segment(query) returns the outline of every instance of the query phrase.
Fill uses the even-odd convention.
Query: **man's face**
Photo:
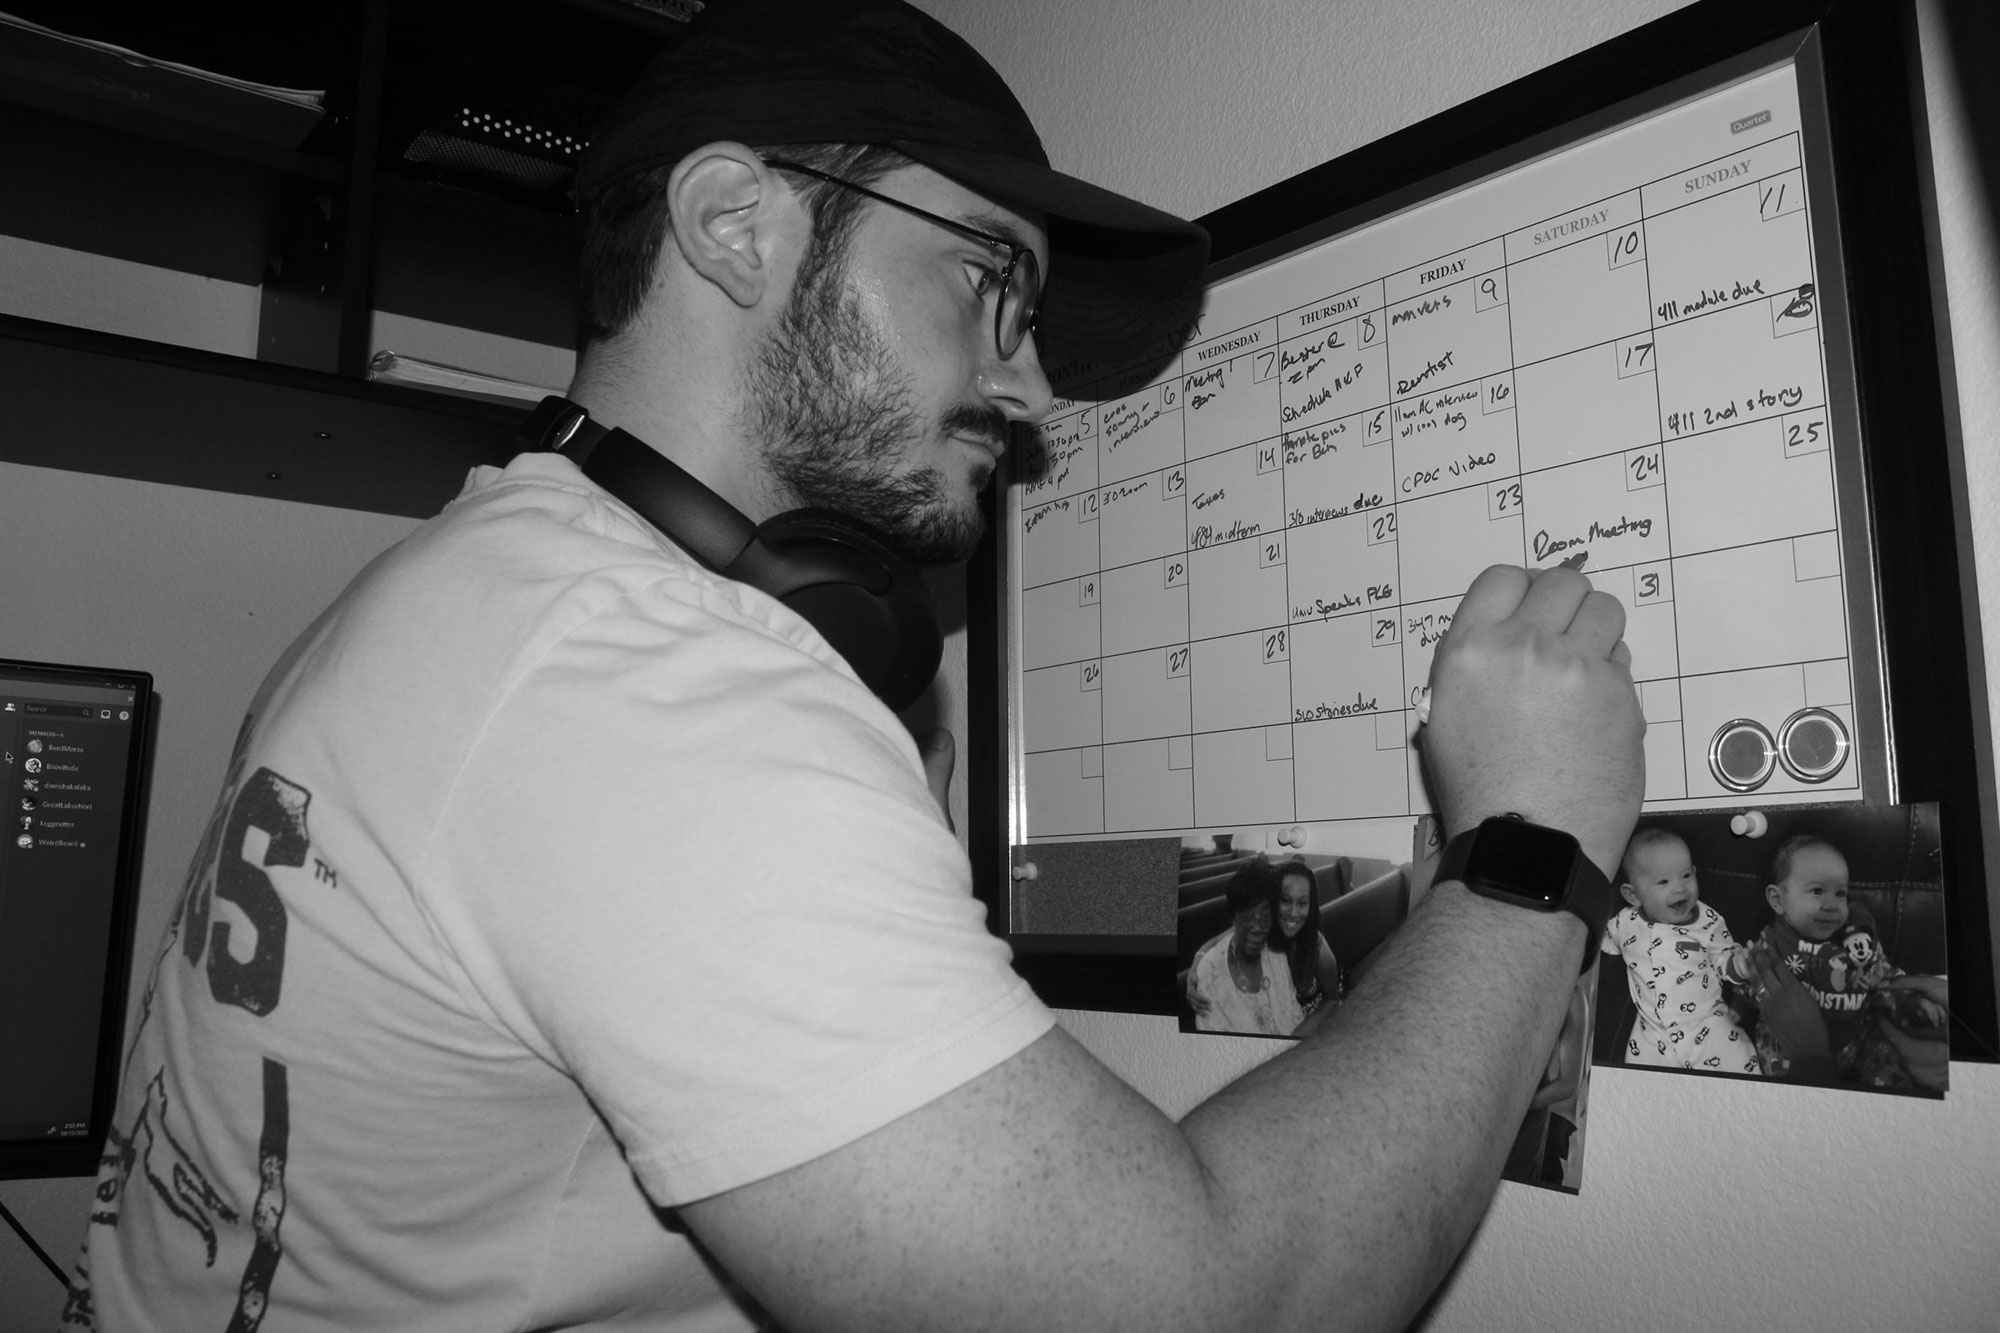
[[[1007,445],[1010,423],[1039,421],[1052,401],[1032,335],[1005,361],[998,356],[994,333],[997,276],[1007,254],[887,205],[865,202],[844,251],[815,271],[801,270],[777,327],[768,336],[748,373],[742,407],[747,428],[775,478],[797,505],[836,509],[882,529],[905,557],[920,563],[949,563],[969,556],[984,528],[978,497]],[[1031,244],[1047,272],[1046,241],[1040,226],[921,166],[892,171],[869,188],[983,232]]]
[[[1625,897],[1651,922],[1674,925],[1689,925],[1696,919],[1698,905],[1698,881],[1691,857],[1684,843],[1677,838],[1654,843],[1633,854],[1629,863],[1630,878],[1621,888]]]
[[[1793,856],[1788,874],[1782,881],[1767,888],[1767,899],[1773,908],[1802,938],[1813,943],[1827,940],[1848,922],[1849,911],[1848,867],[1841,854],[1828,847],[1810,846],[1801,849]]]

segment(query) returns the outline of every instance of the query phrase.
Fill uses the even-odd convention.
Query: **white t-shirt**
[[[708,574],[558,456],[530,455],[474,474],[454,505],[373,563],[285,656],[260,692],[148,995],[125,1075],[86,1250],[90,1295],[72,1302],[70,1321],[104,1329],[220,1330],[267,1302],[267,1329],[732,1328],[747,1324],[666,1210],[779,1172],[846,1144],[1004,1062],[1052,1025],[987,930],[963,854],[934,807],[910,736],[806,623],[767,596]]]

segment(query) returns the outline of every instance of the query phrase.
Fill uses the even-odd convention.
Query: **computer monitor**
[[[86,668],[0,659],[0,794],[5,835],[0,837],[0,1180],[94,1174],[110,1122],[116,1088],[139,875],[153,704],[151,676],[143,672]]]

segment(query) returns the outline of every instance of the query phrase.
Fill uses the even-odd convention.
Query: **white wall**
[[[11,236],[0,236],[0,313],[245,357],[255,357],[260,289],[251,285],[188,274]]]
[[[1429,1330],[1602,1329],[1990,1329],[2000,1324],[2000,1067],[1958,1063],[1944,1104],[1609,1069],[1594,1074],[1582,1194],[1573,1197],[1507,1184],[1429,1319]],[[1674,9],[1679,0],[1405,0],[1393,5],[1363,0],[1011,0],[917,0],[979,47],[1020,92],[1057,165],[1189,216],[1215,208]],[[2000,393],[1986,369],[2000,356],[2000,316],[1991,228],[1975,188],[1945,66],[1927,49],[1944,237],[1974,519],[1988,646],[2000,640],[2000,464],[1984,446],[2000,422]],[[1181,1035],[1172,1019],[1068,1012],[1064,1025],[1160,1106],[1178,1115],[1278,1045]],[[1925,0],[1926,40],[1936,46],[1935,0]]]

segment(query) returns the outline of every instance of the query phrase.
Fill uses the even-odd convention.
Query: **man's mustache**
[[[997,454],[1005,451],[1011,437],[1010,421],[1000,410],[991,406],[960,405],[947,411],[941,421],[946,433],[981,440],[991,444]]]

